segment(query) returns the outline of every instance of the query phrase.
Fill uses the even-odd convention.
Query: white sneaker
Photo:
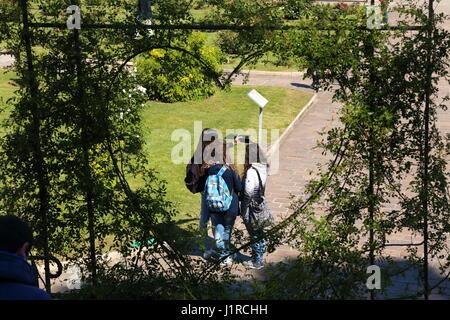
[[[145,20],[144,19],[143,24],[148,26],[151,25],[152,25],[152,21],[150,20]],[[149,36],[153,36],[155,34],[154,30],[150,29],[148,29],[147,32]]]
[[[221,265],[219,266],[223,267],[228,266],[233,264],[233,260],[232,256],[229,256],[219,264]]]
[[[256,261],[250,260],[248,261],[243,262],[243,265],[247,268],[252,269],[256,269],[258,270],[263,268],[264,266],[263,262]]]

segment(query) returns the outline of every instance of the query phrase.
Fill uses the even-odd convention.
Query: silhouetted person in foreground
[[[16,216],[7,215],[5,216],[0,216],[0,300],[50,300],[51,298],[49,294],[35,286],[35,274],[32,267],[26,260],[31,249],[33,239],[32,232],[28,225]]]

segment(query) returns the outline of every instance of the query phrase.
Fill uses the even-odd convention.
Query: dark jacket
[[[50,300],[51,298],[46,292],[34,286],[35,280],[35,275],[31,265],[28,264],[25,259],[17,255],[2,251],[0,251],[0,300]]]
[[[225,214],[229,214],[235,216],[237,216],[239,212],[239,202],[238,195],[242,190],[242,186],[240,178],[236,173],[229,169],[228,169],[223,173],[222,177],[226,183],[229,189],[232,193],[233,197],[230,208]],[[210,175],[217,174],[220,170],[222,168],[222,164],[216,164],[206,170],[206,176],[203,178],[206,184],[206,178]],[[219,214],[224,214],[223,212]]]
[[[189,162],[186,167],[186,173],[184,181],[186,186],[191,193],[203,192],[206,180],[207,177],[205,175],[201,176],[200,173],[201,164],[196,164],[194,160],[195,160],[194,155]],[[235,144],[231,143],[227,143],[227,148],[233,148]],[[201,161],[201,154],[199,158]]]

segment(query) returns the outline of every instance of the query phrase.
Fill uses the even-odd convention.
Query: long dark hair
[[[203,160],[203,156],[205,148],[210,144],[214,142],[218,136],[217,130],[209,128],[204,128],[206,129],[203,129],[199,139],[199,141],[191,162],[200,165],[204,162]]]
[[[249,143],[246,147],[244,165],[243,173],[242,176],[244,180],[246,176],[248,169],[250,169],[253,163],[260,162],[258,163],[266,164],[267,168],[269,165],[267,159],[265,155],[258,144],[256,143]]]
[[[204,151],[203,158],[203,162],[200,168],[200,175],[204,175],[206,169],[216,164],[222,164],[227,166],[231,170],[237,173],[237,170],[235,166],[232,162],[229,156],[227,149],[227,143],[222,140],[216,140],[206,146]]]

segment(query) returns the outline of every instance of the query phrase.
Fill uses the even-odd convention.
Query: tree
[[[138,57],[137,62],[137,76],[142,86],[146,88],[150,100],[169,102],[187,101],[207,97],[213,94],[216,88],[216,84],[214,80],[206,74],[198,58],[187,55],[183,52],[169,49],[154,49]],[[221,52],[217,48],[206,45],[206,37],[202,34],[197,32],[190,35],[185,49],[207,63],[214,71],[219,72],[219,67],[221,60]]]

